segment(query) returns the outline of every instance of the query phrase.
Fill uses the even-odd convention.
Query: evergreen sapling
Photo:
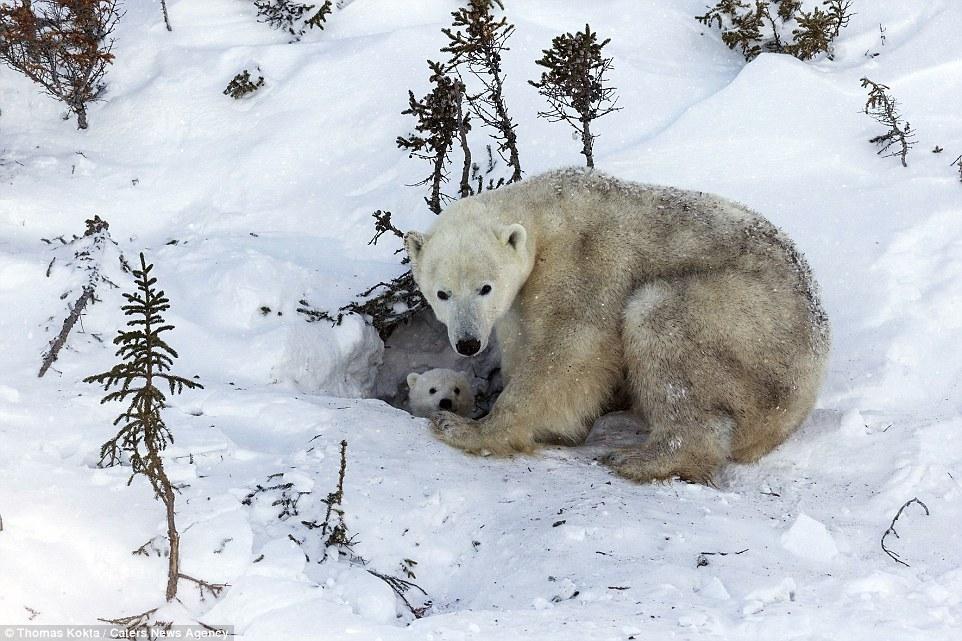
[[[415,132],[406,137],[400,136],[395,140],[398,147],[408,151],[409,156],[428,160],[432,168],[431,174],[418,184],[430,184],[429,196],[424,199],[434,214],[440,214],[445,196],[441,190],[443,184],[447,182],[451,150],[457,140],[460,144],[465,158],[460,187],[461,196],[470,195],[469,176],[471,157],[466,136],[470,128],[469,116],[463,113],[465,86],[460,79],[448,73],[440,63],[428,60],[431,71],[430,81],[434,88],[420,100],[409,90],[409,107],[401,113],[414,116],[416,120]]]
[[[441,29],[450,42],[440,50],[451,55],[447,66],[456,71],[463,82],[465,69],[480,82],[482,90],[475,94],[468,94],[466,98],[476,117],[484,124],[494,130],[493,138],[498,141],[498,150],[510,167],[512,172],[506,183],[518,182],[523,178],[517,142],[516,126],[508,113],[504,98],[504,84],[505,76],[502,65],[502,53],[509,49],[504,45],[516,28],[507,22],[506,17],[495,18],[494,8],[505,9],[501,0],[469,0],[468,5],[452,13],[453,19],[452,27]]]
[[[587,167],[594,167],[593,142],[597,136],[591,133],[591,122],[616,110],[615,89],[606,85],[605,75],[612,67],[612,58],[605,58],[601,50],[609,43],[610,39],[599,42],[596,33],[586,24],[585,31],[574,34],[568,33],[553,38],[551,49],[546,49],[537,64],[546,68],[539,81],[528,81],[549,101],[550,109],[537,114],[551,121],[564,121],[569,123],[579,135],[583,145],[581,153],[585,156]]]
[[[155,288],[157,279],[150,274],[154,266],[148,264],[140,253],[140,268],[133,271],[136,284],[136,292],[122,294],[128,303],[121,308],[128,318],[126,330],[120,330],[114,340],[121,362],[108,371],[85,378],[84,382],[102,385],[107,393],[100,402],[128,402],[128,406],[113,423],[121,427],[116,435],[101,447],[101,466],[113,466],[128,458],[132,469],[128,485],[138,473],[148,480],[156,497],[165,507],[169,546],[168,575],[165,596],[169,602],[177,596],[178,579],[189,579],[217,596],[224,586],[203,582],[180,572],[179,545],[180,538],[175,521],[175,489],[164,468],[162,452],[174,439],[161,414],[167,399],[161,388],[167,388],[171,394],[179,394],[184,389],[203,388],[199,383],[169,372],[178,354],[162,337],[174,327],[164,321],[162,314],[170,308],[170,302],[163,291]]]

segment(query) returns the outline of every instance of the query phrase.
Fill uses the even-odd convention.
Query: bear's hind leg
[[[702,416],[697,422],[669,423],[660,422],[643,445],[616,449],[602,457],[601,462],[623,477],[642,483],[677,477],[687,481],[711,485],[714,472],[729,458],[734,420],[722,414]]]
[[[691,281],[687,278],[651,282],[637,289],[626,305],[622,333],[625,365],[636,411],[643,416],[652,431],[643,445],[615,450],[601,460],[622,476],[640,482],[667,479],[676,476],[693,482],[710,483],[713,473],[730,458],[736,422],[710,386],[701,385],[703,372],[720,370],[720,362],[713,350],[698,342],[697,318],[691,314],[686,292]]]

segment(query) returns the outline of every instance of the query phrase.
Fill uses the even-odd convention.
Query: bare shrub
[[[105,87],[102,81],[108,67],[113,61],[111,36],[121,16],[117,0],[17,0],[14,4],[0,3],[0,61],[36,82],[51,96],[63,102],[77,117],[79,130],[88,128],[87,105],[100,96]]]

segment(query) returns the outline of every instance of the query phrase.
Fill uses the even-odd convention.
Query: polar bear
[[[593,171],[568,168],[455,202],[442,212],[428,233],[409,232],[405,238],[414,278],[437,318],[446,325],[451,346],[463,357],[484,351],[493,330],[501,349],[505,388],[489,414],[479,422],[445,412],[434,417],[433,430],[442,441],[469,452],[499,455],[532,451],[543,443],[582,443],[595,418],[609,411],[629,409],[651,432],[642,444],[609,452],[602,460],[620,475],[641,482],[677,477],[706,484],[726,461],[753,462],[783,441],[810,414],[820,386],[830,345],[829,325],[805,259],[784,234],[759,215],[738,204],[708,194],[627,182]]]
[[[470,416],[474,409],[475,399],[471,385],[465,373],[449,369],[435,368],[420,374],[413,372],[408,375],[406,380],[410,390],[408,404],[411,414],[421,417],[429,417],[440,411],[449,411],[461,416]]]

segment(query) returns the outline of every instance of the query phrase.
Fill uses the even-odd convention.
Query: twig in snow
[[[167,6],[166,4],[166,0],[161,0],[162,11],[166,28],[168,32],[172,32],[172,28],[170,23]]]
[[[325,517],[321,527],[321,535],[324,540],[325,548],[333,546],[341,546],[350,547],[351,539],[347,534],[347,528],[344,522],[344,512],[341,506],[344,494],[344,482],[346,471],[346,456],[347,440],[342,440],[340,444],[340,461],[338,482],[335,491],[331,492],[324,500],[327,506]]]
[[[885,532],[881,536],[880,544],[883,551],[896,562],[910,568],[910,565],[901,558],[899,554],[893,551],[886,546],[886,539],[889,535],[893,535],[897,538],[901,538],[895,529],[895,525],[901,516],[904,510],[911,504],[916,503],[921,506],[926,516],[931,515],[928,507],[916,497],[905,502],[899,509]]]
[[[210,593],[213,598],[217,598],[229,584],[211,583],[182,573],[178,574],[178,578],[192,582],[198,587],[201,601],[205,601],[205,591]]]
[[[958,156],[950,166],[958,167],[958,172],[961,183],[962,181],[962,155]]]
[[[131,552],[131,555],[150,556],[151,552],[158,557],[162,557],[167,555],[170,552],[155,545],[158,537],[153,537],[138,548]]]
[[[744,554],[750,550],[746,548],[736,552],[700,552],[696,560],[696,567],[704,567],[709,565],[708,559],[705,557],[717,555],[719,556],[738,555]]]
[[[153,608],[142,613],[114,619],[110,619],[98,618],[98,620],[107,623],[124,627],[127,631],[134,631],[141,632],[148,638],[158,638],[163,636],[170,631],[173,625],[173,621],[160,621],[153,618],[158,608]]]
[[[365,567],[367,572],[385,582],[393,590],[396,595],[404,604],[417,620],[423,617],[431,606],[430,600],[423,607],[414,607],[406,597],[405,593],[413,587],[427,597],[427,593],[421,587],[414,583],[392,575],[386,575]]]

